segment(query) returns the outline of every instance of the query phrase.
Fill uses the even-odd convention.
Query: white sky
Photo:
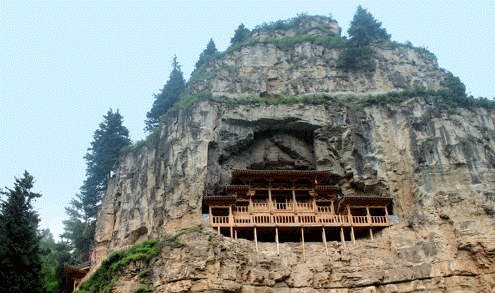
[[[221,52],[227,48],[237,26],[243,22],[249,30],[262,23],[291,18],[302,12],[314,15],[332,15],[339,23],[345,35],[358,5],[362,5],[378,19],[392,36],[392,40],[403,42],[409,40],[416,46],[425,46],[436,55],[440,66],[460,77],[472,95],[493,98],[495,94],[495,1],[397,1],[146,1],[0,1],[0,187],[13,187],[14,177],[20,177],[26,169],[36,178],[34,191],[42,193],[35,205],[42,219],[41,228],[49,228],[56,237],[63,232],[62,220],[66,219],[64,208],[78,191],[85,177],[85,156],[93,135],[109,108],[119,109],[134,141],[144,138],[144,119],[153,102],[153,93],[158,93],[168,79],[172,58],[175,53],[187,79],[206,44],[212,37]]]

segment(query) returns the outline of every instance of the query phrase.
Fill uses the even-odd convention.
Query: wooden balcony
[[[390,222],[388,221],[386,216],[359,216],[337,215],[329,213],[318,213],[304,212],[296,214],[294,213],[279,213],[273,214],[267,212],[263,213],[256,213],[252,214],[246,213],[234,213],[232,217],[226,216],[212,216],[209,223],[214,227],[251,227],[255,226],[262,227],[286,226],[291,227],[318,226],[329,227],[386,227],[390,226]]]

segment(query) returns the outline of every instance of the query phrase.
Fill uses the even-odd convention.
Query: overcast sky
[[[227,48],[237,26],[243,22],[249,30],[262,23],[291,18],[304,11],[312,15],[332,15],[340,23],[344,36],[359,3],[377,18],[392,36],[392,40],[401,42],[410,41],[416,46],[425,46],[437,56],[439,65],[460,77],[472,95],[493,98],[495,94],[495,1],[396,1],[182,1],[0,1],[0,187],[13,187],[14,177],[21,177],[25,169],[36,178],[34,191],[42,193],[35,205],[42,219],[41,228],[49,228],[56,237],[63,232],[64,208],[78,191],[85,177],[85,156],[93,135],[109,108],[119,109],[134,141],[144,138],[144,119],[153,102],[153,94],[158,93],[168,79],[172,58],[175,53],[187,79],[206,44],[212,37],[221,52]]]

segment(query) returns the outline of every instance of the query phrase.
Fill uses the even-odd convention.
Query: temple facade
[[[280,170],[239,170],[235,169],[231,171],[231,185],[227,185],[223,195],[206,196],[203,201],[208,207],[210,225],[221,233],[236,239],[240,233],[243,238],[253,239],[258,250],[258,232],[273,234],[276,242],[288,235],[300,234],[300,238],[304,243],[304,233],[319,231],[321,238],[327,248],[327,234],[340,234],[340,240],[345,244],[345,235],[350,235],[351,241],[355,244],[355,233],[364,230],[373,238],[373,229],[391,226],[387,207],[392,201],[392,197],[374,196],[345,196],[340,193],[340,187],[331,184],[332,171]]]

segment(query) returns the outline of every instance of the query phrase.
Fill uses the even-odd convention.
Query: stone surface
[[[339,48],[330,49],[308,41],[296,44],[294,50],[288,51],[279,50],[274,43],[258,43],[250,46],[246,46],[211,63],[205,70],[205,78],[195,83],[191,89],[192,94],[210,90],[214,96],[224,96],[232,98],[253,97],[266,97],[316,95],[321,94],[339,97],[357,97],[384,93],[402,90],[409,87],[422,86],[434,89],[445,87],[446,72],[439,70],[435,56],[418,49],[401,46],[394,48],[374,47],[375,54],[373,70],[363,71],[352,71],[336,68],[338,57],[343,49]]]
[[[376,69],[372,72],[343,73],[334,67],[340,51],[307,42],[298,44],[290,52],[280,51],[272,44],[258,44],[242,48],[214,62],[207,70],[212,76],[196,83],[192,91],[207,91],[235,98],[285,95],[326,94],[348,98],[330,105],[253,103],[248,105],[227,105],[210,101],[200,102],[169,117],[155,140],[138,150],[123,157],[110,182],[98,216],[94,248],[98,263],[113,251],[149,238],[165,238],[183,229],[203,227],[202,232],[187,233],[177,238],[187,246],[176,249],[167,244],[150,266],[152,273],[148,280],[157,292],[420,292],[495,292],[495,110],[453,108],[437,98],[428,96],[416,97],[397,104],[363,106],[357,102],[362,95],[388,92],[418,85],[436,89],[443,87],[445,72],[438,70],[435,57],[407,46],[390,49],[376,48]],[[355,245],[340,243],[337,230],[329,234],[329,256],[320,242],[307,242],[307,262],[302,261],[301,243],[281,243],[281,254],[277,256],[275,243],[260,243],[260,252],[256,253],[252,241],[240,239],[238,243],[210,231],[202,216],[202,196],[222,193],[233,168],[307,169],[332,170],[344,194],[364,194],[385,195],[394,197],[392,211],[399,221],[393,227],[374,232],[374,241],[365,233],[360,234]],[[138,269],[128,269],[114,288],[114,292],[132,292],[144,281],[137,277]],[[255,38],[274,37],[257,34]]]

